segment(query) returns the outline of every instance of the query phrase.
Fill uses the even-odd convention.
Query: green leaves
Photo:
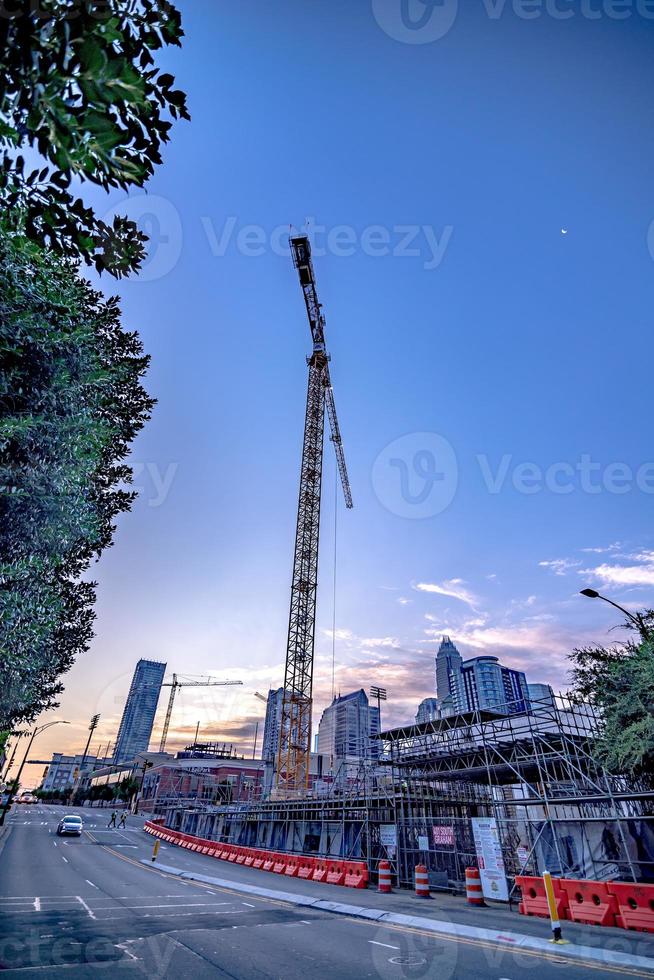
[[[149,362],[136,335],[122,331],[117,300],[105,300],[77,275],[75,261],[61,259],[24,239],[0,232],[0,528],[0,729],[33,719],[40,711],[55,704],[62,687],[60,676],[89,645],[93,632],[95,585],[80,578],[93,560],[111,543],[116,515],[130,508],[134,496],[122,486],[132,475],[125,461],[132,441],[149,416],[153,403],[140,383]],[[77,217],[84,217],[84,205],[76,206]]]
[[[597,756],[609,771],[654,786],[654,611],[646,611],[641,618],[643,639],[637,643],[630,639],[625,645],[611,648],[589,647],[574,650],[571,655],[573,691],[581,701],[591,702],[598,710],[601,720],[601,737],[597,747]]]
[[[79,3],[71,17],[69,0],[43,0],[16,17],[0,18],[0,146],[4,179],[0,184],[0,203],[11,217],[10,227],[66,256],[78,257],[118,277],[138,269],[144,257],[144,248],[128,249],[129,240],[146,241],[133,222],[126,220],[116,228],[108,228],[92,214],[69,214],[74,200],[66,189],[72,176],[98,184],[105,189],[143,187],[161,161],[161,145],[167,141],[172,119],[189,118],[184,92],[173,90],[174,76],[157,71],[152,53],[164,45],[179,44],[182,34],[180,14],[168,0],[106,0],[104,4]],[[25,177],[18,148],[25,144],[38,151],[49,165],[41,178]],[[113,233],[118,236],[114,245],[106,241]]]

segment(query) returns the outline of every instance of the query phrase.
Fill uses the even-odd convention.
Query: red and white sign
[[[455,838],[454,827],[450,825],[433,825],[433,839],[435,847],[444,846],[455,846]]]

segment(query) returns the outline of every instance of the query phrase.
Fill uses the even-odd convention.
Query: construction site
[[[654,792],[605,772],[594,753],[599,721],[591,709],[564,696],[530,700],[513,709],[454,712],[443,718],[379,732],[372,757],[346,763],[326,780],[312,753],[312,695],[325,411],[328,418],[346,508],[353,504],[330,376],[323,310],[318,299],[309,238],[297,235],[289,240],[304,299],[312,338],[305,417],[279,740],[275,758],[252,764],[248,789],[239,776],[238,792],[205,799],[189,792],[187,760],[194,756],[195,774],[211,763],[212,752],[188,752],[161,794],[151,793],[149,808],[175,831],[233,845],[325,857],[364,861],[373,877],[381,860],[388,860],[397,883],[411,886],[416,865],[426,865],[431,888],[461,888],[468,864],[483,867],[493,897],[510,901],[515,875],[549,872],[560,877],[654,882]],[[161,747],[165,745],[175,688],[175,677]],[[247,766],[223,751],[235,768]]]

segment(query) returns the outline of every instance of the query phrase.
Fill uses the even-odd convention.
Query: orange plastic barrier
[[[316,862],[314,858],[302,856],[299,860],[297,874],[297,878],[308,879],[312,877]]]
[[[365,863],[352,862],[348,862],[343,884],[348,887],[356,888],[360,889],[367,888],[368,880],[368,872]]]
[[[568,918],[576,922],[606,926],[615,926],[619,908],[617,899],[614,895],[610,894],[606,883],[582,880],[559,879],[561,888],[568,896]]]
[[[285,875],[291,877],[297,877],[300,865],[300,858],[287,855],[286,860],[286,866],[284,872]]]
[[[326,879],[327,883],[339,885],[344,884],[345,876],[345,866],[340,861],[328,861],[329,866]]]
[[[315,861],[315,867],[312,876],[312,880],[319,881],[325,881],[328,871],[328,867],[327,862],[320,858],[316,858]]]
[[[607,886],[609,893],[615,897],[618,903],[618,912],[616,916],[616,924],[624,929],[654,933],[654,885],[614,882],[608,882]]]
[[[368,871],[365,863],[337,860],[329,860],[311,856],[269,851],[221,843],[163,828],[152,821],[145,821],[144,830],[156,837],[198,853],[246,866],[309,880],[322,881],[354,888],[366,888],[368,884]]]
[[[521,890],[522,899],[519,905],[519,912],[525,915],[549,918],[549,912],[544,883],[542,877],[516,876],[516,884]],[[556,901],[557,912],[560,920],[567,918],[568,896],[561,888],[559,879],[553,878],[552,882]]]

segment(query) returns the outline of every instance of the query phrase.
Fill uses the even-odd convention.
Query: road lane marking
[[[74,896],[77,900],[87,912],[91,919],[96,919],[95,913],[92,910],[83,899],[79,896]]]
[[[134,961],[138,961],[139,958],[126,948],[125,942],[120,944],[114,944],[115,948],[119,949]]]
[[[384,926],[391,931],[406,932],[421,935],[434,940],[438,939],[456,943],[495,950],[500,949],[508,952],[513,948],[499,943],[492,943],[477,939],[468,939],[444,933],[435,933],[406,926],[397,926],[389,923]],[[172,881],[178,881],[177,876],[158,870],[119,853],[107,845],[104,845],[105,849],[120,859],[141,869]],[[589,969],[625,975],[643,977],[641,972],[625,967],[593,963],[589,961],[578,961]],[[570,964],[570,960],[544,952],[521,948],[519,953],[534,958],[565,965]],[[296,908],[295,904],[265,897],[264,903],[292,909]],[[216,890],[225,894],[241,895],[243,891],[213,885]],[[370,922],[345,915],[350,922],[369,927]],[[207,889],[208,887],[205,883],[191,879],[186,884]]]
[[[256,908],[256,905],[246,902],[244,902],[240,903],[251,908]]]
[[[369,944],[373,944],[379,946],[396,950],[400,950],[400,947],[389,944],[376,941],[372,940],[368,940]]]
[[[97,885],[96,885],[91,881],[87,879],[85,879],[86,883],[87,883],[98,890],[99,890]]]
[[[62,860],[66,863],[69,863],[67,859],[66,858],[62,856]]]
[[[507,953],[518,952],[522,955],[543,959],[561,965],[579,965],[590,969],[631,976],[644,977],[641,971],[624,966],[618,966],[595,963],[586,960],[572,961],[566,958],[544,952],[508,946],[479,939],[470,939],[445,933],[436,933],[415,927],[385,923],[382,928],[392,931],[409,933],[422,936],[434,941],[442,940],[458,944],[500,950]],[[360,919],[346,916],[350,922],[358,925],[370,927],[370,923]]]

